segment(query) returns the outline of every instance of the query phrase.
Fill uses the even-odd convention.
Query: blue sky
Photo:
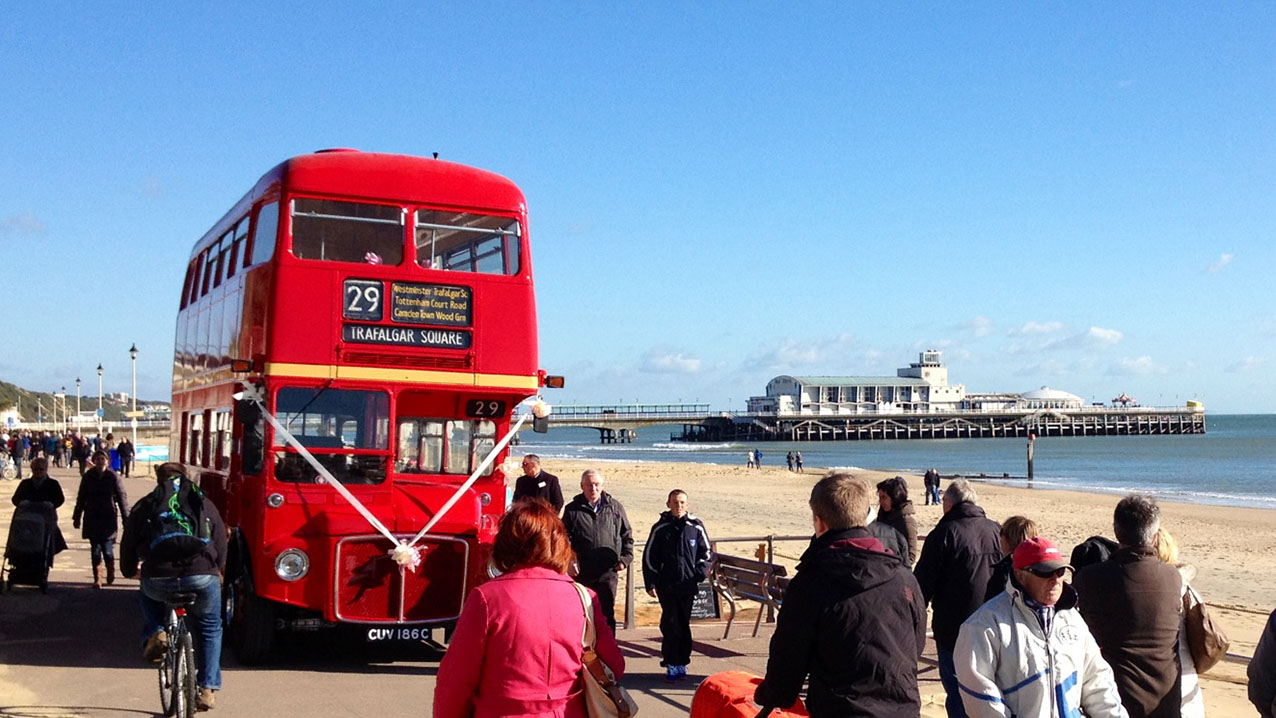
[[[108,391],[128,391],[128,346],[136,341],[141,397],[167,398],[177,296],[191,244],[270,167],[287,157],[331,146],[442,157],[502,173],[524,188],[531,214],[543,367],[568,377],[568,388],[548,394],[553,403],[695,401],[736,409],[776,374],[892,374],[924,348],[943,349],[954,380],[974,391],[1025,391],[1045,384],[1103,401],[1125,391],[1150,405],[1202,399],[1213,412],[1269,412],[1276,403],[1276,310],[1271,303],[1276,240],[1276,7],[1269,4],[946,4],[820,3],[585,4],[109,4],[16,2],[0,11],[0,295],[8,322],[0,378],[46,392],[92,376],[101,361]]]

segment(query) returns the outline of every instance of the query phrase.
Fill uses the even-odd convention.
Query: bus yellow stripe
[[[538,379],[534,376],[472,373],[357,366],[324,365],[285,363],[267,363],[265,370],[266,375],[329,379],[342,379],[376,381],[423,383],[459,386],[471,386],[493,388],[507,388],[535,390],[538,386]]]

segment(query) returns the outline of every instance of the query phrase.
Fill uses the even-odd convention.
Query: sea
[[[1169,501],[1276,509],[1276,414],[1255,415],[1207,415],[1205,435],[1180,435],[1038,438],[1035,443],[1033,487],[1120,494],[1138,490]],[[565,427],[553,428],[546,435],[522,431],[516,453],[537,453],[543,458],[611,462],[671,461],[744,466],[747,450],[761,449],[764,465],[784,466],[787,451],[802,452],[805,467],[859,468],[919,474],[934,466],[943,475],[959,474],[1015,486],[1027,486],[1025,438],[902,440],[827,442],[691,443],[671,440],[671,433],[679,433],[680,425],[643,428],[633,443],[602,445],[597,430]]]

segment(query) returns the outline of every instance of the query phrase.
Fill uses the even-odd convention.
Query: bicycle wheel
[[[158,678],[163,716],[172,717],[176,711],[174,687],[180,678],[178,652],[174,644],[170,643],[158,667]]]
[[[180,664],[181,668],[178,689],[179,699],[176,712],[177,718],[193,718],[196,712],[197,684],[197,678],[192,635],[185,631],[181,631],[179,638]]]

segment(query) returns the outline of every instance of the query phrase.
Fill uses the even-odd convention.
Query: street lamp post
[[[132,433],[132,443],[136,452],[137,440],[137,428],[138,424],[137,411],[136,367],[136,360],[138,353],[135,343],[130,348],[129,353],[132,365],[132,415],[131,419]]]
[[[77,393],[77,407],[76,428],[78,434],[81,428],[80,424],[81,402],[81,380],[78,376],[75,381]]]
[[[65,414],[66,409],[65,402],[66,389],[64,385],[57,394],[56,392],[55,397],[61,405],[61,421],[57,429],[59,436],[60,441],[60,435],[65,432],[66,419]],[[55,403],[55,409],[54,414],[55,418],[55,422],[57,422],[58,416]]]
[[[100,440],[102,432],[102,425],[104,413],[103,394],[103,368],[100,363],[97,367],[97,372],[99,379],[99,404],[97,414],[97,431]]]

